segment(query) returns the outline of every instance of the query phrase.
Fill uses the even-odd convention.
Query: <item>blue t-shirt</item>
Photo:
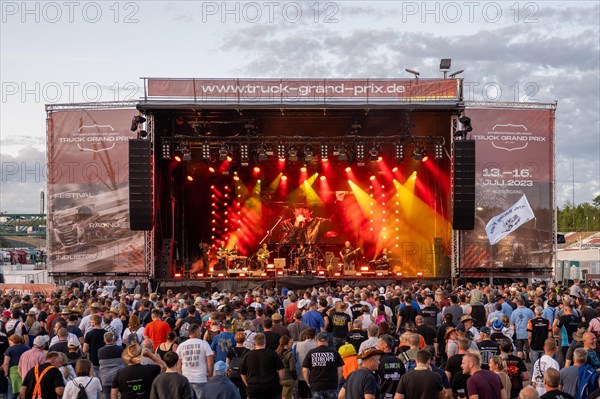
[[[226,361],[227,354],[231,348],[236,347],[235,336],[232,332],[221,332],[214,337],[211,343],[211,348],[215,354],[214,363],[220,360],[224,362]]]
[[[306,313],[302,316],[302,321],[317,331],[317,333],[320,332],[322,327],[324,327],[324,320],[322,316],[319,312],[313,310]]]
[[[524,307],[519,307],[513,311],[510,317],[510,322],[514,324],[515,327],[516,339],[528,339],[527,325],[529,320],[534,318],[535,316],[532,310],[528,308]]]
[[[30,349],[27,345],[21,344],[15,344],[17,345],[10,346],[5,352],[5,356],[9,356],[10,357],[9,368],[13,366],[18,366],[19,361],[22,354]]]

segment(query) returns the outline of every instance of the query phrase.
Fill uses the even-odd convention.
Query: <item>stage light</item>
[[[184,161],[191,161],[192,159],[191,151],[187,145],[183,145],[181,148],[182,154],[183,154],[182,159]]]
[[[372,181],[373,181],[377,178],[373,175],[372,175],[368,178]]]
[[[142,138],[143,139],[147,137],[148,136],[148,132],[145,130],[140,130],[138,134],[138,138]]]
[[[328,158],[328,144],[321,144],[320,150],[321,158],[323,162],[327,162]]]
[[[363,143],[358,143],[356,146],[356,157],[358,161],[363,161],[365,156],[365,148]]]
[[[135,115],[137,116],[134,116],[131,123],[131,127],[130,129],[135,132],[138,128],[140,124],[142,124],[146,122],[146,118],[140,115]]]
[[[277,146],[277,156],[280,161],[285,161],[285,145],[281,143],[280,142]]]
[[[206,161],[210,161],[210,145],[207,143],[203,143],[201,149],[202,159]]]
[[[249,160],[248,145],[247,143],[244,143],[240,144],[240,160],[243,166],[247,166]]]
[[[204,274],[202,272],[198,272],[196,276],[200,278],[204,277]]]
[[[268,149],[263,145],[261,145],[257,150],[257,158],[259,162],[263,162],[268,160]]]
[[[316,158],[313,151],[312,145],[308,144],[304,147],[304,158],[305,162],[312,162],[316,161]]]
[[[162,155],[163,159],[171,159],[171,147],[169,143],[165,142],[163,142],[162,145]]]
[[[229,156],[228,155],[228,149],[226,145],[222,145],[220,149],[219,150],[219,158],[218,158],[220,162],[227,160]]]
[[[434,147],[435,149],[435,159],[441,159],[443,156],[443,147],[442,143],[435,143]]]
[[[371,161],[375,161],[379,160],[379,151],[377,147],[375,146],[373,146],[369,151],[369,158]]]
[[[404,145],[401,143],[396,143],[395,148],[395,157],[397,162],[402,162],[404,158]]]
[[[260,173],[261,170],[260,167],[256,166],[253,168],[253,171],[256,173]]]
[[[392,171],[394,173],[395,173],[399,170],[397,166],[393,168]]]
[[[306,173],[307,172],[307,168],[306,166],[302,166],[300,169],[300,170],[302,173]]]
[[[326,181],[326,176],[320,176],[320,180],[322,181]]]
[[[348,166],[348,167],[345,168],[345,172],[348,173],[349,173],[353,170],[350,169],[352,168]]]
[[[335,154],[337,156],[339,161],[348,161],[350,160],[350,156],[347,147],[344,145],[339,145],[334,152],[334,156]]]
[[[298,161],[298,152],[296,146],[290,146],[290,147],[288,151],[288,157],[289,161],[294,162]]]
[[[422,145],[417,145],[414,150],[414,151],[412,155],[413,159],[417,161],[422,161],[423,159],[426,155],[425,151]]]
[[[419,277],[422,277],[423,275],[423,273],[421,272],[417,272],[417,274],[415,274]]]
[[[428,160],[428,156],[426,155],[424,155],[422,161],[423,162],[427,162]]]
[[[187,175],[186,179],[191,182],[195,180],[194,179],[193,176],[189,175]]]
[[[459,121],[462,125],[462,130],[457,130],[453,135],[456,140],[464,140],[467,138],[467,134],[473,130],[471,123],[471,119],[467,116],[463,116],[459,118]]]
[[[214,167],[210,166],[212,167],[209,167],[208,169],[210,173],[214,173],[215,171]]]
[[[235,175],[233,178],[234,181],[239,181],[240,180],[239,176]]]
[[[287,176],[283,175],[282,174],[281,179],[282,181],[286,181],[287,180]]]
[[[182,156],[180,152],[176,152],[174,156],[174,160],[177,162],[181,162],[182,160]]]
[[[418,80],[418,78],[420,74],[421,73],[413,69],[405,68],[405,71],[410,73],[414,75],[416,80]]]
[[[182,276],[182,274],[180,273],[175,273],[174,276],[176,278],[181,278]]]

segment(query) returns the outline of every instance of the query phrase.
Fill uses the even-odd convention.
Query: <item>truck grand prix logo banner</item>
[[[140,273],[144,271],[143,246],[143,233],[129,231],[128,140],[136,136],[130,129],[132,116],[138,112],[134,109],[116,109],[88,110],[53,111],[49,113],[47,130],[48,162],[48,252],[49,270],[53,273]]]
[[[542,271],[551,269],[553,238],[553,173],[554,109],[471,109],[467,108],[465,114],[471,118],[473,126],[472,137],[476,142],[476,222],[474,231],[464,231],[461,264],[461,276],[485,275],[490,270],[514,269]],[[485,231],[486,224],[518,202],[524,195],[527,199],[535,217],[491,244]]]
[[[193,98],[197,101],[211,100],[230,101],[294,101],[365,100],[429,101],[459,99],[459,79],[383,79],[373,80],[329,79],[325,80],[277,79],[147,79],[148,97],[158,97]]]

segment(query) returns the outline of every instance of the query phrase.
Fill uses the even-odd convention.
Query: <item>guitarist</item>
[[[227,270],[227,257],[229,256],[229,252],[225,245],[225,241],[222,241],[219,248],[217,249],[216,256],[218,261],[216,269],[219,270]]]
[[[344,265],[344,270],[347,271],[355,270],[355,260],[353,255],[357,252],[359,248],[354,249],[351,245],[350,241],[346,241],[343,247],[339,253]]]
[[[297,251],[298,267],[298,272],[303,274],[301,275],[307,275],[308,273],[308,258],[307,260],[308,253],[308,249],[303,245],[305,244],[301,243]]]
[[[270,251],[268,251],[266,243],[264,243],[260,249],[258,251],[256,255],[259,263],[260,267],[263,271],[266,270],[269,258],[270,258]]]

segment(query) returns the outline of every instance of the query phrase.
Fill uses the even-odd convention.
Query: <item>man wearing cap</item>
[[[317,347],[310,349],[304,358],[302,365],[302,372],[304,379],[309,387],[314,399],[336,399],[338,383],[341,380],[344,363],[341,357],[337,351],[328,347],[328,334],[325,332],[319,332],[316,337]]]
[[[489,370],[489,360],[494,356],[500,355],[499,343],[490,339],[491,330],[488,326],[483,326],[480,331],[481,341],[477,343],[477,346],[481,355],[481,368]]]
[[[377,344],[377,349],[383,352],[380,359],[380,364],[377,371],[380,380],[381,392],[383,397],[393,396],[396,391],[398,383],[400,380],[401,376],[405,374],[406,370],[404,365],[397,356],[392,353],[395,345],[394,338],[388,334],[384,334],[379,337]]]
[[[46,355],[44,351],[47,347],[50,338],[46,335],[42,336],[37,336],[34,340],[32,349],[29,350],[23,353],[20,358],[18,368],[19,375],[24,378],[28,371],[34,367],[34,366],[42,364],[45,361]]]
[[[61,356],[56,352],[49,352],[40,363],[32,367],[24,376],[20,392],[21,399],[44,398],[53,398],[62,397],[64,390],[64,381],[61,372],[58,370],[61,365]],[[36,339],[41,337],[39,335]]]
[[[192,391],[188,379],[177,372],[177,368],[176,366],[179,359],[178,355],[174,352],[170,351],[164,355],[164,361],[167,368],[165,372],[157,376],[152,383],[150,399],[176,398],[187,399],[192,399]]]
[[[381,398],[381,389],[376,378],[374,373],[378,370],[381,356],[385,353],[373,347],[367,349],[357,357],[362,360],[361,367],[356,370],[349,375],[341,389],[338,396],[339,399],[352,398],[350,399],[359,398],[372,399]]]
[[[79,327],[82,332],[84,336],[93,328],[91,325],[90,320],[92,316],[99,313],[101,309],[99,304],[95,302],[90,305],[90,312],[88,315],[83,317],[80,323]]]
[[[214,366],[214,374],[212,379],[204,386],[204,398],[225,399],[240,399],[240,394],[238,389],[226,375],[229,366],[224,361],[217,361]],[[159,396],[155,399],[161,399],[167,396]]]
[[[290,336],[289,330],[284,326],[282,324],[282,320],[283,318],[281,314],[277,312],[278,313],[274,313],[271,317],[273,324],[272,330],[282,336]]]

